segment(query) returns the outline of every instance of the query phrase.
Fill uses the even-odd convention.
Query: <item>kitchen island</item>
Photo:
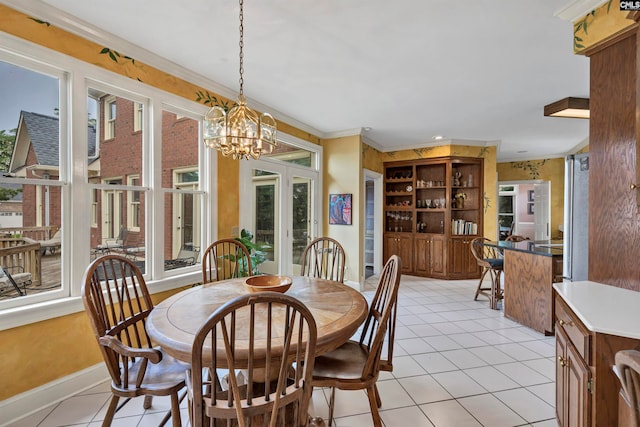
[[[500,241],[496,242],[488,242],[484,244],[499,248],[504,255],[504,313],[506,317],[546,335],[554,335],[554,314],[553,283],[562,282],[563,245],[561,241],[531,241],[527,240],[519,242]]]

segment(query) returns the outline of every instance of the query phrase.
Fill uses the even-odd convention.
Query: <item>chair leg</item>
[[[491,309],[498,310],[497,304],[501,297],[501,287],[500,280],[502,272],[501,270],[491,270],[492,280],[492,284],[490,301],[490,305]]]
[[[334,407],[335,401],[335,387],[331,387],[331,393],[329,409],[329,427],[331,427],[333,422]]]
[[[143,408],[145,409],[149,409],[152,405],[152,401],[153,397],[152,395],[146,395],[144,398]]]
[[[377,386],[375,383],[373,386],[375,392],[375,396],[378,409],[379,408],[382,406],[382,403]]]
[[[369,401],[373,422],[374,427],[382,427],[381,420],[378,410],[378,405],[377,407],[375,384],[367,388],[367,393]]]
[[[117,405],[119,400],[119,396],[113,394],[107,411],[104,418],[102,426],[105,427],[111,426],[115,412],[116,412]]]
[[[483,271],[480,278],[476,292],[474,297],[474,301],[477,300],[478,297],[482,290],[486,289],[487,288],[482,288],[482,284],[488,270],[487,268],[483,268]]]

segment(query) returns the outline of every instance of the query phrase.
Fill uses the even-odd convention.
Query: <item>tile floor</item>
[[[501,311],[490,310],[485,297],[476,302],[471,299],[478,281],[449,281],[403,276],[400,287],[393,373],[381,373],[378,385],[383,404],[381,414],[385,427],[408,426],[414,427],[521,426],[557,427],[554,408],[555,394],[554,338],[544,336],[505,318]],[[109,386],[107,382],[38,412],[13,425],[22,427],[97,426],[101,424],[109,397]],[[335,420],[336,427],[372,426],[366,393],[358,391],[338,392],[336,397]],[[133,400],[117,413],[113,426],[156,426],[170,406],[168,400],[155,399],[153,407],[147,411],[142,408],[142,397]],[[311,414],[327,418],[329,390],[314,390]],[[183,425],[188,425],[186,402],[182,402]],[[373,287],[367,286],[366,296],[371,297]],[[367,283],[377,283],[374,276]]]

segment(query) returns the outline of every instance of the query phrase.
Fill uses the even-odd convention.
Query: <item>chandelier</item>
[[[246,99],[243,93],[243,49],[244,45],[243,36],[243,0],[240,0],[239,25],[240,38],[239,45],[239,92],[237,104],[227,114],[224,109],[218,106],[214,106],[206,113],[204,123],[204,143],[209,148],[214,148],[222,153],[226,157],[230,156],[234,159],[257,159],[263,154],[270,154],[276,146],[276,121],[269,113],[258,114],[246,105]]]

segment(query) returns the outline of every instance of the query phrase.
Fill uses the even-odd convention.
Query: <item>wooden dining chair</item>
[[[506,241],[514,242],[518,242],[528,240],[530,240],[529,237],[518,235],[510,234],[512,235],[507,236],[505,240]]]
[[[246,277],[254,275],[251,262],[250,254],[246,247],[240,242],[234,239],[222,239],[214,242],[208,246],[203,255],[202,262],[202,277],[203,283],[207,283],[239,277]]]
[[[239,296],[217,309],[200,328],[196,334],[192,350],[192,368],[187,375],[187,388],[189,394],[192,426],[197,427],[205,425],[232,425],[230,420],[235,420],[240,427],[251,425],[288,426],[306,426],[308,419],[308,406],[312,391],[311,380],[317,337],[316,323],[311,313],[304,304],[292,297],[277,292],[262,292]],[[246,369],[246,384],[241,386],[235,373],[237,369]],[[228,369],[226,388],[218,375],[210,375],[206,373],[219,373],[221,369]],[[215,351],[224,351],[224,357]]]
[[[366,390],[368,396],[374,427],[381,427],[381,421],[378,409],[382,404],[376,385],[381,365],[392,366],[389,355],[387,362],[381,361],[385,338],[395,311],[400,280],[401,260],[397,255],[392,255],[385,265],[381,274],[376,292],[370,306],[369,313],[358,341],[350,340],[335,350],[316,357],[313,373],[313,387],[332,387],[329,409],[329,426],[332,425],[335,402],[335,389],[348,390]],[[388,348],[393,349],[393,341]]]
[[[301,275],[337,281],[344,282],[345,264],[345,253],[343,248],[339,242],[329,237],[319,237],[310,242],[305,249],[302,256],[301,265]]]
[[[482,269],[475,296],[473,298],[474,302],[478,299],[478,295],[485,294],[489,297],[489,306],[495,310],[498,308],[498,303],[502,298],[502,290],[500,284],[500,278],[504,265],[504,261],[499,249],[483,244],[491,240],[483,237],[477,237],[471,241],[471,252],[477,263]],[[482,287],[482,283],[488,272],[491,279],[491,287]]]
[[[640,360],[640,352],[636,350],[622,350],[615,353],[615,367],[616,373],[620,380],[622,388],[622,396],[630,408],[629,415],[630,419],[628,424],[623,424],[632,427],[640,427]]]
[[[151,406],[152,396],[171,396],[171,409],[160,423],[162,427],[171,416],[174,427],[181,426],[178,392],[185,386],[185,373],[189,366],[162,352],[162,350],[153,346],[145,328],[146,319],[153,308],[153,304],[144,279],[136,264],[122,256],[113,254],[107,254],[93,261],[85,271],[82,289],[82,299],[112,381],[111,385],[112,397],[102,426],[109,426],[113,419],[115,412],[133,397],[145,396],[144,405],[145,410]],[[118,407],[120,397],[128,399]]]

